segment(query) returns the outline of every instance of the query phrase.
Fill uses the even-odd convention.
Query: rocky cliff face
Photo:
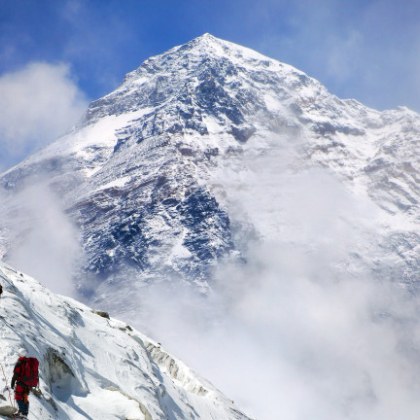
[[[165,281],[189,283],[205,293],[211,283],[212,269],[225,260],[246,261],[250,240],[263,240],[270,234],[245,216],[232,215],[228,185],[231,170],[237,175],[248,170],[247,162],[274,154],[279,163],[296,172],[316,167],[324,168],[355,196],[369,197],[383,212],[383,222],[362,260],[380,275],[409,284],[419,278],[417,253],[419,244],[418,225],[420,115],[404,108],[382,112],[370,109],[353,100],[342,100],[332,95],[318,82],[297,69],[247,49],[206,34],[184,45],[147,60],[136,70],[128,74],[119,89],[91,104],[82,124],[72,132],[2,175],[0,181],[5,191],[3,213],[9,216],[19,207],[14,198],[29,180],[43,179],[60,196],[67,213],[79,228],[84,255],[81,265],[75,269],[83,295],[102,299],[108,305],[111,294],[114,307],[122,307],[127,296],[150,282]],[[3,252],[4,256],[25,232],[10,232],[3,223]],[[261,220],[273,220],[274,207],[260,214]],[[388,261],[384,266],[380,261],[382,253]],[[294,158],[287,164],[290,148]],[[262,178],[261,191],[266,187]]]

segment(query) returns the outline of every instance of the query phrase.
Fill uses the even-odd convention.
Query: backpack
[[[24,384],[29,387],[36,387],[39,382],[39,375],[38,370],[39,364],[38,360],[34,357],[29,357],[22,359],[19,371],[18,381],[22,382]]]

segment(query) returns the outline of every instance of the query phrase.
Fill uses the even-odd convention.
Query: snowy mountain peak
[[[144,112],[145,117],[151,116],[155,129],[159,126],[173,134],[184,134],[186,129],[191,129],[202,135],[208,133],[212,121],[206,120],[215,118],[215,123],[224,126],[235,135],[237,140],[246,141],[253,131],[253,120],[272,120],[273,112],[297,113],[279,106],[270,96],[280,96],[284,103],[300,101],[314,101],[316,97],[328,95],[326,90],[316,81],[297,69],[264,56],[250,49],[205,34],[191,41],[145,61],[139,68],[127,75],[123,84],[113,92],[90,105],[86,119],[87,123],[92,123],[105,116]]]
[[[224,41],[220,39],[207,32],[197,37],[191,41],[190,42],[198,41],[213,42],[222,41],[222,42]]]
[[[7,192],[4,221],[18,213],[14,195],[29,178],[43,177],[59,197],[66,212],[77,226],[84,252],[77,273],[83,294],[99,298],[115,312],[126,308],[127,293],[142,296],[142,286],[159,282],[185,282],[205,293],[211,288],[214,270],[222,260],[245,261],[251,243],[256,240],[276,240],[289,225],[279,204],[275,205],[264,196],[245,211],[238,211],[233,202],[237,191],[247,190],[249,173],[257,191],[264,191],[273,185],[283,185],[285,172],[277,168],[303,173],[311,168],[323,168],[356,197],[366,197],[393,219],[381,233],[383,237],[369,244],[377,254],[386,253],[396,270],[374,268],[379,277],[385,270],[395,281],[412,282],[416,276],[415,249],[418,236],[414,227],[418,217],[418,147],[420,136],[420,118],[418,114],[402,109],[383,112],[373,110],[354,100],[342,100],[332,95],[319,82],[297,69],[240,46],[207,34],[145,61],[139,68],[129,74],[119,88],[90,105],[83,125],[3,175],[0,180]],[[31,226],[19,221],[16,235],[8,226],[3,226],[4,245],[2,252],[5,256],[23,234],[31,231]],[[231,178],[237,179],[238,184],[232,193]],[[269,189],[275,198],[285,193]],[[256,211],[254,207],[263,203],[267,206]],[[265,178],[260,174],[271,169]],[[260,170],[252,167],[259,162]],[[272,158],[268,167],[264,161]]]
[[[189,51],[198,55],[209,54],[216,56],[227,57],[231,56],[237,58],[241,57],[246,58],[246,57],[265,61],[276,61],[249,48],[237,44],[214,36],[208,33],[206,33],[183,45],[175,48],[173,50]]]
[[[192,44],[198,45],[196,44],[203,45],[210,45],[214,43],[216,43],[220,45],[220,43],[226,42],[216,37],[209,33],[205,33],[201,35],[188,42],[186,45],[194,45]]]

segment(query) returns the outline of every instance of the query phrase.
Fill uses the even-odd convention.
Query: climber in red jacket
[[[32,387],[37,386],[39,381],[38,372],[38,361],[36,358],[28,357],[25,349],[21,348],[18,352],[18,360],[14,368],[11,384],[12,389],[15,391],[15,399],[19,408],[18,415],[27,416],[29,411],[29,393]]]

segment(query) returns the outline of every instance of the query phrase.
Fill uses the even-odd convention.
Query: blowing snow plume
[[[208,300],[198,297],[187,290],[169,291],[156,287],[147,293],[149,318],[144,321],[151,331],[191,364],[205,374],[253,415],[260,419],[305,420],[309,418],[328,420],[345,419],[360,420],[371,419],[392,420],[396,418],[417,419],[420,406],[417,396],[420,389],[420,343],[418,315],[420,307],[418,299],[396,284],[384,279],[380,281],[367,261],[376,256],[382,211],[366,197],[357,197],[327,171],[313,168],[295,170],[298,154],[286,147],[272,150],[270,156],[263,154],[243,159],[236,171],[222,172],[218,180],[224,184],[227,198],[226,204],[233,213],[232,223],[239,228],[246,262],[242,264],[227,264],[217,272],[214,291]]]
[[[40,280],[49,288],[58,293],[73,296],[74,292],[72,277],[74,265],[80,254],[80,246],[77,230],[64,211],[58,198],[45,183],[38,181],[36,185],[29,185],[20,191],[17,196],[10,198],[14,204],[4,217],[7,222],[6,234],[13,242],[12,250],[7,254],[5,259],[10,263]],[[20,234],[24,225],[24,235]],[[3,199],[7,200],[6,194]]]

